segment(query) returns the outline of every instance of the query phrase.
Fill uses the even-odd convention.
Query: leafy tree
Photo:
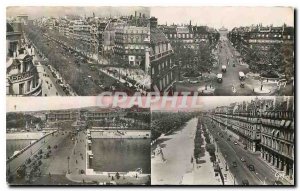
[[[207,144],[206,147],[207,152],[212,156],[213,156],[216,150],[215,145],[213,144]]]

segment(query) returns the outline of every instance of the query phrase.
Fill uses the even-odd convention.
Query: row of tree
[[[28,114],[12,112],[13,113],[7,113],[6,116],[6,128],[9,129],[13,128],[24,129],[26,126],[26,122],[28,128],[33,127],[35,127],[36,123],[37,125],[38,123],[41,128],[44,124],[41,119],[41,118],[36,117]]]
[[[195,136],[194,143],[194,157],[196,160],[197,165],[200,161],[200,157],[204,155],[204,149],[201,148],[201,145],[202,147],[204,141],[202,137],[202,126],[200,122],[200,120],[198,120],[198,122]]]
[[[176,41],[171,44],[174,51],[174,56],[175,60],[179,65],[180,70],[181,70],[188,72],[192,77],[194,73],[200,73],[209,71],[209,67],[210,69],[216,61],[212,53],[212,48],[215,46],[212,46],[208,43],[201,43],[197,44],[193,47],[189,47],[184,43],[180,41]]]
[[[209,154],[210,155],[210,159],[213,163],[214,162],[216,161],[216,157],[215,153],[216,149],[214,144],[211,143],[211,141],[209,133],[205,127],[203,129],[203,133],[205,138],[206,146],[205,145],[206,150]]]
[[[190,120],[194,115],[193,113],[187,112],[176,112],[178,113],[172,112],[154,112],[152,113],[151,132],[151,139],[154,140],[156,139],[162,134],[170,133],[178,129],[184,125],[186,124],[186,122]]]
[[[271,46],[269,50],[265,51],[262,51],[256,47],[250,48],[247,51],[244,56],[244,61],[249,64],[249,69],[254,72],[256,73],[260,73],[262,76],[267,77],[278,77],[278,74],[282,74],[285,75],[286,79],[289,80],[294,74],[294,52],[293,47],[286,45],[282,44],[278,44],[278,45]]]
[[[94,83],[86,79],[87,71],[94,74],[99,73],[96,71],[90,71],[87,67],[87,65],[82,65],[85,67],[80,67],[76,64],[73,55],[67,58],[64,54],[71,54],[66,50],[61,52],[54,46],[58,45],[49,40],[43,36],[43,30],[33,25],[24,26],[24,30],[28,37],[42,55],[48,59],[48,63],[56,69],[62,76],[65,81],[70,84],[74,91],[79,95],[97,95],[101,92],[101,88]],[[66,37],[62,37],[65,39],[68,39]],[[57,35],[56,38],[60,38]],[[92,80],[97,80],[96,78]]]

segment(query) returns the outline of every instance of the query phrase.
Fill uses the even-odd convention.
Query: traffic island
[[[206,87],[204,86],[199,88],[198,87],[198,91],[200,94],[209,95],[213,95],[215,91],[215,88],[211,86]]]
[[[255,88],[254,89],[254,93],[259,94],[267,94],[271,93],[271,90],[265,87],[260,88],[262,87],[257,87]]]

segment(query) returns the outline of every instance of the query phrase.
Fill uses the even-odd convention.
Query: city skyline
[[[151,7],[151,16],[158,18],[158,24],[166,24],[170,25],[174,23],[178,25],[191,23],[193,25],[205,25],[219,29],[224,26],[230,30],[235,27],[244,26],[248,26],[260,24],[265,25],[281,26],[285,23],[289,26],[294,26],[294,9],[290,7]]]
[[[150,13],[149,8],[147,7],[127,7],[123,6],[119,7],[108,6],[102,7],[82,7],[60,6],[26,6],[22,7],[16,6],[10,6],[12,7],[7,7],[6,12],[7,17],[13,17],[22,14],[26,14],[28,15],[30,19],[35,19],[41,17],[62,17],[68,15],[76,15],[84,17],[84,16],[89,17],[93,16],[94,12],[96,17],[109,17],[130,15],[134,15],[136,13],[134,12],[145,14],[145,16],[149,17]]]

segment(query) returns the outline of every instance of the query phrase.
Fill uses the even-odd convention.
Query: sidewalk
[[[226,169],[226,161],[221,152],[217,152],[217,160],[219,161],[219,165],[221,169],[222,173],[224,177],[224,184],[227,185],[232,185],[236,184],[234,182],[234,177],[230,171],[229,168],[229,166],[227,166],[227,172]]]
[[[158,142],[163,141],[160,143],[165,160],[166,161],[161,161],[161,155],[155,155],[151,160],[151,181],[153,185],[179,185],[183,184],[182,179],[185,174],[191,172],[192,168],[192,164],[190,161],[192,155],[193,157],[194,145],[194,140],[196,129],[197,123],[197,119],[194,118],[189,121],[182,129],[158,139]]]
[[[284,173],[285,175],[284,171],[280,171],[280,170],[274,168],[274,166],[273,166],[265,160],[260,157],[257,158],[262,161],[262,163],[266,164],[274,173],[274,174],[278,173],[281,174],[279,173]],[[295,185],[295,184],[294,180],[290,180],[288,176],[284,176],[283,178],[279,178],[279,182],[280,181],[287,185]]]
[[[79,171],[83,170],[84,171],[83,174],[87,173],[86,172],[86,146],[86,138],[84,132],[80,131],[82,132],[79,132],[77,137],[76,137],[74,146],[70,155],[69,166],[71,176],[72,175],[78,175],[82,173]]]

